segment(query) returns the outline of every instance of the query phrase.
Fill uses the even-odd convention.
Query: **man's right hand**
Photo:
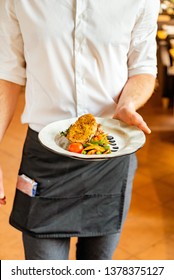
[[[3,181],[3,177],[2,170],[0,167],[0,208],[1,206],[1,205],[5,205],[6,203],[6,199],[4,194]]]

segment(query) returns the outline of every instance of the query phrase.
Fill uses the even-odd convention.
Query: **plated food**
[[[64,131],[61,132],[60,135],[56,136],[56,141],[60,146],[63,141],[67,144],[63,146],[70,152],[79,153],[81,153],[87,155],[92,155],[97,154],[95,155],[107,154],[111,153],[110,142],[109,144],[108,134],[104,132],[102,125],[96,121],[95,117],[91,114],[85,114],[80,117]]]
[[[78,128],[82,129],[81,126],[81,122],[79,122],[79,125],[72,127],[78,119],[77,117],[68,119],[55,121],[43,127],[38,136],[39,140],[43,146],[52,152],[57,154],[79,160],[93,161],[108,160],[117,157],[133,153],[135,152],[143,146],[146,140],[145,135],[141,130],[134,126],[130,126],[123,122],[119,120],[110,118],[104,118],[96,117],[94,122],[92,121],[94,117],[90,115],[89,118],[84,117],[84,122],[91,123],[93,128],[95,128],[94,131],[92,130],[90,125],[85,133],[83,132],[86,136],[81,135],[77,140],[73,130],[78,132]],[[95,147],[95,153],[92,152],[88,153],[90,150],[94,150],[92,145],[97,143],[90,143],[91,141],[98,142],[102,143],[101,139],[102,131],[105,136],[106,143],[105,148],[109,145],[111,152],[109,151],[101,153],[102,151],[96,152],[97,144]],[[82,147],[83,143],[83,139],[90,144],[90,148],[83,152],[76,152]],[[66,137],[69,129],[71,132],[68,137],[72,137],[71,141]],[[90,130],[89,137],[85,138]],[[97,131],[95,122],[96,120],[97,126]],[[76,140],[75,145],[74,143],[73,140]],[[95,136],[99,137],[97,138],[95,140]],[[99,135],[96,135],[100,131]],[[90,134],[91,131],[94,133]],[[76,141],[80,140],[81,142]]]

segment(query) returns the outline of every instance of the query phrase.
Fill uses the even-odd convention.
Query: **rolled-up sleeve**
[[[156,0],[144,0],[144,7],[142,7],[136,22],[133,30],[129,53],[128,54],[128,73],[129,77],[134,75],[141,74],[151,74],[156,77],[157,71],[156,45],[157,20],[158,15],[159,13],[159,9],[160,1]]]
[[[15,12],[15,0],[0,0],[0,79],[2,79],[16,83],[21,85],[25,85],[26,79],[24,52],[23,40],[22,37],[19,24]]]

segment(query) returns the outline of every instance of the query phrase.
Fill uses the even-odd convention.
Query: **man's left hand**
[[[147,134],[150,134],[151,132],[150,128],[148,126],[144,120],[143,119],[141,115],[134,110],[130,108],[126,107],[123,107],[119,109],[116,109],[116,111],[113,117],[113,118],[118,119],[126,123],[131,126],[135,126],[137,127]]]

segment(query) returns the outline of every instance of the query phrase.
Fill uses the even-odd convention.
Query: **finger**
[[[6,197],[5,196],[2,198],[0,198],[0,205],[5,205],[6,203]]]
[[[136,112],[136,113],[132,115],[131,120],[132,125],[136,126],[144,132],[148,134],[152,133],[151,132],[151,131],[147,124],[144,120],[142,116]]]
[[[149,129],[148,125],[144,122],[142,123],[137,127],[147,134],[150,134],[151,132],[150,127]]]
[[[136,117],[135,124],[139,129],[140,129],[147,134],[150,134],[151,132],[151,131],[147,124],[144,120],[142,116],[137,113],[136,114],[135,119]]]

